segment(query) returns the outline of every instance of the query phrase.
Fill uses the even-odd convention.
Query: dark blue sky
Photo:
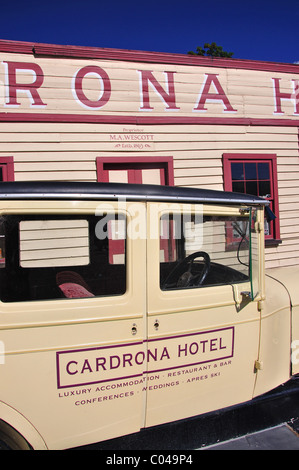
[[[18,40],[57,44],[62,44],[179,53],[186,53],[207,42],[214,42],[222,46],[224,50],[234,52],[233,58],[260,60],[279,62],[299,62],[299,0],[142,0],[27,0],[1,0],[1,18],[0,39]]]

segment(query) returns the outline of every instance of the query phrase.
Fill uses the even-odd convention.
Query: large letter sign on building
[[[79,104],[88,109],[99,109],[103,107],[109,100],[111,95],[111,85],[110,80],[106,72],[101,68],[97,66],[87,66],[78,70],[75,75],[73,79],[72,86],[72,90],[74,98],[79,102]],[[84,78],[91,76],[96,77],[100,83],[100,95],[98,100],[92,100],[87,97],[84,91],[83,84]]]
[[[26,93],[32,106],[39,107],[45,107],[46,105],[41,99],[37,90],[42,86],[44,78],[43,72],[41,68],[38,64],[34,63],[3,61],[3,64],[5,68],[5,90],[6,94],[5,101],[5,106],[12,107],[18,107],[22,104],[18,100],[18,93]],[[26,77],[25,82],[20,82],[18,78],[18,72],[20,71],[31,74],[31,82]],[[33,82],[32,80],[33,75]]]
[[[202,90],[199,96],[197,105],[194,109],[194,111],[206,111],[209,109],[204,105],[206,105],[206,101],[211,102],[222,102],[224,107],[224,111],[233,112],[237,112],[237,109],[234,109],[231,105],[217,77],[217,74],[206,74],[205,80],[203,85]],[[211,93],[210,90],[212,83],[216,89],[216,93]]]
[[[180,108],[176,106],[175,90],[174,87],[174,72],[164,72],[166,78],[167,92],[165,90],[153,75],[151,71],[143,70],[145,71],[140,70],[140,85],[141,103],[140,110],[150,110],[155,109],[150,105],[149,92],[149,85],[151,85],[159,97],[161,97],[167,106],[165,109],[168,110],[177,110]]]

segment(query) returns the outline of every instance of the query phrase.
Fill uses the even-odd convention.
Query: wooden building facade
[[[0,179],[20,181],[50,180],[55,181],[103,181],[164,184],[246,192],[267,198],[277,218],[266,226],[266,267],[299,265],[299,65],[228,59],[196,57],[186,55],[27,43],[1,40],[0,45]]]

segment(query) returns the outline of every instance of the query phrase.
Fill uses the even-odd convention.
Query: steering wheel
[[[210,259],[209,254],[203,251],[199,251],[193,253],[182,260],[169,274],[163,283],[162,289],[169,287],[169,282],[172,278],[177,279],[174,283],[175,283],[176,287],[181,287],[198,286],[202,285],[208,274],[210,269]],[[193,274],[192,270],[194,259],[201,257],[204,259],[204,265],[202,271],[198,274]],[[181,275],[180,273],[183,271]],[[189,263],[188,269],[187,268]]]

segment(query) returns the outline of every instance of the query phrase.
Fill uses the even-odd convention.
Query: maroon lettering
[[[169,360],[170,358],[168,351],[166,347],[164,347],[162,352],[160,360],[161,360],[165,357],[167,357]]]
[[[226,347],[223,343],[223,339],[221,338],[213,338],[208,340],[202,340],[198,342],[194,342],[189,345],[188,344],[182,345],[178,345],[178,357],[190,355],[203,354],[216,351],[222,349],[226,349]]]
[[[110,359],[110,369],[118,368],[120,365],[121,361],[119,356],[111,356]]]
[[[123,367],[126,367],[126,363],[127,363],[131,366],[133,365],[132,363],[132,359],[133,357],[131,353],[128,353],[123,355]]]
[[[87,369],[89,372],[93,372],[88,360],[89,359],[86,359],[83,364],[83,366],[81,372],[82,373],[84,373]]]
[[[102,107],[107,104],[110,98],[111,94],[111,83],[108,74],[101,68],[97,66],[86,66],[78,70],[73,80],[73,84],[72,89],[74,96],[84,107],[97,109]],[[101,86],[101,91],[99,99],[95,101],[88,99],[83,90],[83,79],[89,75],[95,75],[99,79]]]
[[[145,353],[142,351],[140,352],[138,352],[135,356],[135,361],[137,365],[142,365],[144,361],[145,357]],[[138,358],[140,355],[140,361]]]
[[[274,114],[284,114],[284,111],[282,111],[282,100],[292,100],[294,104],[294,114],[299,114],[299,81],[294,79],[292,80],[293,84],[293,91],[292,93],[282,92],[280,88],[280,78],[273,78],[274,89],[275,109]]]
[[[77,374],[78,372],[78,370],[74,370],[73,373],[70,369],[70,365],[73,364],[79,365],[78,364],[78,362],[76,361],[70,361],[66,366],[66,370],[68,374],[73,375]]]
[[[213,102],[222,102],[224,106],[224,111],[234,112],[238,111],[232,107],[227,96],[224,91],[218,79],[218,74],[206,74],[205,81],[203,85],[202,92],[200,93],[197,106],[194,109],[194,111],[207,111],[206,105],[206,101]],[[210,92],[210,90],[212,83],[216,89],[216,93]]]
[[[47,106],[42,100],[37,90],[41,87],[44,79],[44,74],[39,64],[31,63],[4,61],[3,63],[6,69],[5,73],[6,89],[6,106],[20,106],[20,104],[17,100],[17,95],[19,91],[27,94],[31,102],[31,106],[43,107]],[[31,83],[22,83],[19,78],[18,82],[17,71],[27,72],[32,75],[34,79]]]
[[[167,92],[153,75],[151,71],[144,70],[140,71],[139,70],[141,83],[142,105],[139,110],[150,110],[155,109],[150,105],[149,92],[149,85],[151,85],[160,98],[164,101],[167,106],[166,110],[175,110],[180,108],[176,106],[175,96],[174,79],[174,72],[165,72],[166,78],[166,82]]]
[[[149,349],[148,348],[147,355],[147,360],[149,363],[150,358],[153,358],[156,362],[157,360],[157,349],[156,347],[154,353]]]
[[[178,357],[181,357],[181,353],[184,353],[186,357],[188,353],[187,346],[187,344],[186,344],[183,346],[179,345],[178,348]]]
[[[96,370],[99,371],[99,369],[101,366],[103,370],[106,370],[105,363],[106,363],[106,359],[103,357],[99,358],[96,358]]]
[[[199,349],[199,344],[194,342],[194,343],[191,344],[189,348],[190,353],[191,355],[196,354],[197,354],[197,353]]]

